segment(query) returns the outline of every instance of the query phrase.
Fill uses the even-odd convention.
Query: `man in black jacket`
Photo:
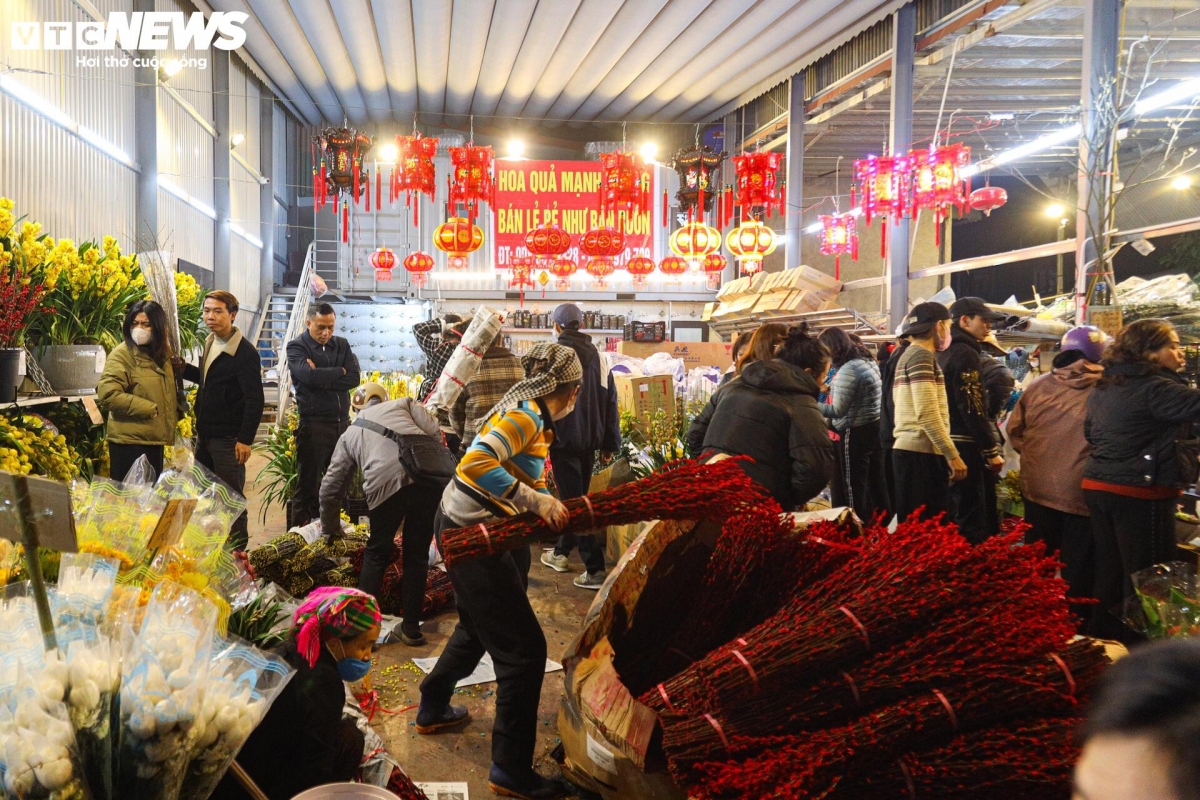
[[[326,302],[309,308],[306,331],[288,344],[286,349],[288,368],[294,384],[299,421],[295,436],[297,452],[298,478],[295,525],[303,525],[318,517],[320,512],[319,491],[323,474],[327,470],[338,440],[349,424],[350,393],[360,382],[360,365],[347,340],[334,335],[336,317],[334,308]]]
[[[245,469],[263,412],[264,400],[259,353],[234,324],[239,306],[237,298],[227,291],[212,291],[203,300],[202,319],[211,332],[203,348],[200,366],[185,365],[184,378],[199,385],[195,403],[197,426],[196,460],[234,490],[244,494]],[[248,543],[248,515],[244,510],[232,527],[226,546],[232,550],[245,550]]]
[[[556,423],[556,435],[549,451],[555,485],[561,500],[587,495],[597,451],[602,464],[610,463],[621,445],[616,389],[610,373],[590,337],[580,332],[583,316],[579,306],[565,302],[551,313],[559,344],[571,348],[578,356],[583,369],[582,384],[574,411]],[[606,574],[603,550],[594,534],[567,534],[560,538],[554,550],[543,555],[541,563],[559,572],[566,572],[569,553],[577,545],[587,570],[573,581],[580,588],[598,590],[603,584]]]
[[[966,479],[950,484],[952,515],[963,536],[973,543],[978,543],[999,532],[999,523],[996,502],[996,477],[1004,464],[998,432],[988,412],[982,377],[982,341],[988,336],[994,322],[1004,319],[1004,315],[989,308],[980,297],[965,297],[957,300],[950,308],[953,323],[950,346],[936,355],[944,375],[949,404],[952,438],[968,470]]]

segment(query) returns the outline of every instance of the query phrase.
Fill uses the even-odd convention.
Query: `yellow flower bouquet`
[[[0,307],[4,307],[4,314],[0,316],[0,348],[13,348],[23,345],[28,325],[41,315],[34,314],[40,307],[57,278],[58,269],[54,257],[57,247],[53,239],[43,233],[41,225],[15,217],[13,200],[0,196]]]

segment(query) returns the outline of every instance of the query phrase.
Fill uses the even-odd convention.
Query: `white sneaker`
[[[568,556],[556,555],[553,550],[543,553],[540,560],[542,564],[560,573],[564,573],[569,571],[568,560]]]
[[[597,573],[586,572],[578,576],[573,583],[577,587],[595,591],[600,589],[603,585],[606,579],[606,572],[602,571]]]

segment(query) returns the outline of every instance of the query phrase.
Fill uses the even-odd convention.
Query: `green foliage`
[[[283,643],[287,633],[274,630],[286,615],[282,602],[269,600],[262,595],[258,595],[248,604],[233,611],[229,617],[228,628],[229,633],[237,636],[260,648],[269,650]]]
[[[1165,271],[1184,273],[1195,276],[1200,272],[1200,232],[1190,232],[1171,237],[1169,244],[1163,247],[1158,259]]]
[[[257,487],[261,485],[264,490],[260,508],[261,519],[265,523],[268,508],[273,504],[284,506],[295,496],[298,485],[298,464],[295,439],[295,430],[298,424],[298,416],[293,408],[289,413],[284,425],[277,424],[271,427],[265,441],[254,447],[268,456],[268,462],[254,482]]]
[[[671,413],[664,409],[655,410],[648,422],[640,422],[631,412],[623,411],[620,418],[623,456],[628,460],[634,479],[640,479],[659,471],[669,463],[687,455],[683,444],[687,430],[695,416],[694,409],[686,408]]]

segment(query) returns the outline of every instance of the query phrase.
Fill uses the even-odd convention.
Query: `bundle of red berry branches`
[[[1013,722],[1002,726],[961,734],[945,745],[923,752],[910,752],[889,763],[881,763],[869,771],[846,776],[831,797],[861,800],[894,800],[898,798],[960,798],[972,800],[1063,800],[1078,753],[1072,735],[1082,721],[1068,717],[1059,719],[1038,719]]]
[[[403,564],[402,538],[398,535],[394,541],[394,557],[384,572],[382,589],[379,597],[380,609],[384,614],[399,615],[403,612],[402,584]],[[424,614],[435,613],[449,606],[453,600],[453,590],[447,574],[441,568],[433,567],[428,570],[425,594],[424,607]],[[351,564],[356,573],[361,573],[366,548],[361,548],[350,555]]]
[[[394,767],[386,789],[401,800],[429,800],[428,796],[398,767]]]
[[[734,458],[708,464],[683,460],[649,477],[596,494],[565,501],[570,517],[563,533],[582,533],[609,526],[652,520],[681,520],[722,519],[765,502],[768,498],[763,489],[748,478],[740,466],[740,459]],[[531,513],[524,513],[498,522],[449,530],[443,533],[442,548],[447,565],[558,537],[543,520]]]
[[[615,664],[627,689],[638,695],[777,613],[799,587],[806,587],[826,577],[860,550],[850,527],[821,520],[802,530],[795,530],[790,516],[785,515],[774,501],[768,500],[756,508],[726,519],[706,569],[703,591],[660,653],[619,654]],[[646,665],[638,661],[648,655],[652,658]]]
[[[1082,639],[1039,661],[964,675],[952,686],[933,685],[925,692],[876,710],[847,724],[801,735],[746,738],[730,737],[725,760],[693,764],[691,773],[696,783],[688,785],[699,798],[750,797],[811,798],[828,796],[847,775],[894,761],[897,753],[947,744],[957,732],[983,729],[1008,720],[1041,715],[1056,717],[1077,714],[1081,688],[1092,685],[1109,662],[1100,644]]]
[[[741,637],[708,654],[679,674],[643,695],[642,701],[659,711],[708,712],[750,695],[785,688],[908,639],[944,619],[961,618],[964,613],[979,613],[1025,589],[1038,576],[1053,580],[1056,562],[1043,556],[1040,548],[1018,548],[1020,535],[997,536],[978,546],[971,545],[951,528],[934,522],[903,522],[893,534],[873,528],[860,553],[824,579],[801,589],[778,613]]]
[[[1024,585],[1014,585],[1011,594],[988,606],[970,602],[951,620],[919,631],[909,640],[783,694],[757,693],[707,714],[663,714],[664,747],[677,764],[713,758],[723,750],[722,736],[762,736],[795,733],[841,723],[868,710],[925,690],[930,684],[947,684],[977,670],[1022,663],[1054,653],[1074,634],[1074,626],[1066,605],[1061,601],[1065,587],[1059,579],[1046,575],[1032,575]],[[992,596],[985,586],[982,593]]]

